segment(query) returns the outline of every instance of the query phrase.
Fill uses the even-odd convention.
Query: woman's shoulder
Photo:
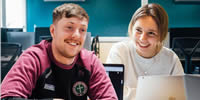
[[[161,54],[167,57],[177,57],[176,53],[171,49],[166,47],[163,47],[161,51],[163,53]]]
[[[166,47],[164,47],[162,48],[163,52],[169,53],[173,53],[175,52],[171,49]]]
[[[130,48],[131,46],[132,45],[133,45],[131,41],[129,40],[124,40],[126,41],[122,41],[115,43],[114,43],[112,47],[117,49],[121,49]]]

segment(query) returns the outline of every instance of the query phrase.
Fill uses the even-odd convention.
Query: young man
[[[64,4],[54,9],[53,14],[53,23],[50,27],[51,37],[52,35],[52,40],[42,40],[39,44],[35,45],[24,51],[12,68],[8,73],[2,83],[1,92],[1,98],[6,99],[24,99],[39,99],[56,98],[68,100],[87,100],[88,95],[91,100],[117,100],[116,94],[109,78],[106,74],[102,64],[94,54],[93,52],[90,52],[85,49],[82,49],[86,36],[87,32],[89,17],[85,10],[78,5],[69,3],[71,4]]]

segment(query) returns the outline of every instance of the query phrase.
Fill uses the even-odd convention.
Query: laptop
[[[112,83],[117,95],[119,100],[123,100],[123,92],[124,78],[124,65],[122,64],[103,64],[107,73],[110,78]]]
[[[178,75],[176,76],[141,76],[139,77],[136,92],[136,96],[135,100],[199,100],[200,96],[200,75]]]

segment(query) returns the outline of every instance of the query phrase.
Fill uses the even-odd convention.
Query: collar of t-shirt
[[[53,61],[53,63],[60,67],[64,69],[68,69],[66,70],[72,69],[74,65],[77,61],[79,55],[76,56],[74,62],[73,63],[69,65],[63,64],[57,61],[54,56],[53,56],[51,43],[49,43],[48,46],[48,50],[49,52],[48,53],[51,61]]]

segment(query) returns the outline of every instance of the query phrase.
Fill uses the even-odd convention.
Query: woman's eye
[[[148,34],[152,35],[156,35],[155,34],[154,32],[148,32]]]
[[[143,32],[139,29],[136,29],[136,32],[141,33]]]
[[[156,36],[158,35],[154,32],[148,32],[149,36]]]

